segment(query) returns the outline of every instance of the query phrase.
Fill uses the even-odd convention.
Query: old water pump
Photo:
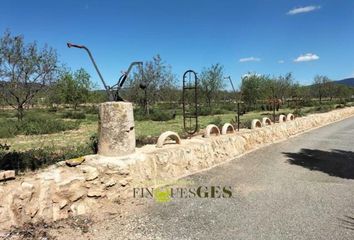
[[[127,71],[123,73],[116,84],[112,86],[108,86],[104,80],[102,75],[98,68],[98,67],[90,51],[86,46],[69,43],[66,44],[69,48],[73,47],[83,49],[87,52],[94,66],[96,71],[98,74],[101,81],[102,82],[107,94],[109,101],[124,101],[123,98],[119,94],[129,74],[134,66],[138,66],[140,67],[142,79],[141,80],[140,87],[141,89],[145,89],[146,87],[144,83],[143,82],[143,62],[139,61],[132,62],[129,67]]]

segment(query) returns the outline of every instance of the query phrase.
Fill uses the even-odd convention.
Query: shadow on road
[[[350,151],[338,150],[335,149],[330,151],[315,150],[309,149],[301,149],[301,151],[297,153],[290,153],[288,152],[282,153],[289,157],[288,162],[292,164],[298,165],[306,168],[310,170],[319,171],[326,173],[331,176],[341,177],[347,179],[354,179],[354,152]]]
[[[352,230],[354,230],[354,217],[346,216],[343,218],[338,219],[340,223],[340,226],[347,229]]]

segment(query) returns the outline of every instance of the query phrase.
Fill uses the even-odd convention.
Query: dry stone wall
[[[105,157],[97,155],[86,156],[84,161],[74,161],[82,163],[74,167],[68,167],[64,161],[34,173],[29,173],[23,176],[16,176],[16,180],[4,181],[0,182],[0,229],[5,229],[13,225],[20,225],[27,221],[38,221],[42,219],[49,221],[54,221],[72,216],[84,214],[101,214],[106,211],[111,212],[120,207],[116,205],[132,196],[132,188],[145,181],[164,180],[174,179],[206,169],[234,158],[246,152],[260,147],[264,145],[280,141],[301,133],[354,115],[354,107],[332,111],[328,113],[318,114],[308,116],[251,130],[244,130],[231,134],[212,136],[208,138],[197,137],[187,140],[182,140],[180,144],[169,144],[158,148],[154,145],[148,145],[138,149],[132,154],[122,157]]]

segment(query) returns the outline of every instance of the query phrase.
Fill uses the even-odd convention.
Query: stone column
[[[135,134],[135,129],[132,103],[126,102],[106,102],[99,105],[99,131],[98,135],[99,139],[98,148],[98,154],[105,156],[122,156],[133,153],[135,150],[136,143]]]

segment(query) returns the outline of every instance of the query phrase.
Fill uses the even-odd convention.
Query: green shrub
[[[212,110],[208,108],[204,107],[201,107],[198,112],[198,115],[201,116],[207,116],[212,115]]]
[[[76,147],[66,147],[59,149],[53,149],[52,147],[48,147],[36,149],[32,149],[27,151],[11,151],[9,145],[5,144],[0,144],[0,170],[16,170],[16,172],[22,172],[28,170],[34,170],[48,166],[64,160],[75,158],[91,154],[97,153],[97,135],[93,135],[86,144],[80,145]]]
[[[144,111],[142,109],[138,108],[136,109],[134,109],[134,119],[138,121],[148,120],[157,121],[167,121],[175,118],[176,115],[171,111],[167,111],[167,110],[162,111],[158,109],[151,109],[149,115],[145,115]]]
[[[251,124],[252,120],[247,120],[245,121],[241,121],[240,124],[240,128],[246,128],[250,129],[251,128]]]
[[[214,124],[219,127],[221,127],[223,124],[222,118],[220,116],[216,116],[218,117],[213,118],[213,120],[208,123],[210,124]]]
[[[78,147],[63,148],[54,152],[52,148],[32,149],[24,152],[18,151],[8,151],[0,150],[0,170],[16,170],[16,172],[22,172],[28,170],[34,170],[48,166],[56,163],[57,162],[86,155],[94,153],[90,149],[87,145],[83,145]]]
[[[56,107],[50,107],[48,110],[49,113],[57,112],[58,110],[58,108]]]
[[[299,109],[297,109],[292,113],[297,117],[302,117],[306,115],[306,114],[303,110]]]
[[[84,113],[89,114],[97,114],[99,113],[99,109],[98,106],[90,106],[88,107],[84,107],[83,109]]]
[[[328,112],[334,109],[334,105],[322,105],[320,106],[315,108],[315,112],[321,113]]]
[[[91,149],[94,154],[96,154],[98,151],[98,134],[96,133],[92,135],[91,134],[88,144],[89,148]]]
[[[0,111],[0,118],[14,118],[16,117],[16,113],[12,111],[7,110],[4,110]]]
[[[158,137],[154,136],[138,136],[136,139],[136,145],[137,147],[141,147],[148,144],[156,144]]]
[[[305,107],[311,107],[318,106],[319,104],[317,100],[316,101],[307,99],[303,101],[302,106]]]
[[[74,121],[65,121],[57,119],[46,118],[42,117],[31,117],[19,122],[17,122],[16,125],[18,132],[17,134],[34,135],[55,133],[63,131],[70,130],[78,129],[80,125],[80,122]]]
[[[216,108],[212,110],[212,114],[215,115],[225,114],[229,111],[223,110],[225,109]]]
[[[167,111],[153,110],[153,112],[149,114],[151,115],[149,116],[151,120],[156,121],[166,121],[170,120],[174,118],[173,114]]]
[[[237,110],[236,111],[237,107],[237,103],[230,103],[226,104],[223,104],[219,107],[223,110],[229,112],[236,112]]]
[[[0,138],[10,138],[14,137],[17,133],[16,120],[13,120],[7,119],[2,121],[1,120],[0,127]]]
[[[78,129],[81,123],[77,121],[65,121],[58,119],[48,117],[44,117],[40,115],[36,116],[26,116],[22,121],[18,121],[13,119],[8,119],[4,121],[0,124],[0,138],[6,138],[13,137],[20,134],[29,135],[47,134],[60,132],[62,131]]]
[[[74,111],[66,111],[68,112],[64,112],[62,115],[63,118],[72,119],[85,119],[86,117],[85,113],[84,112]]]
[[[140,108],[134,108],[134,119],[137,121],[149,120],[149,117],[145,115],[144,110]]]
[[[211,109],[207,107],[201,107],[199,110],[198,115],[201,116],[205,116],[216,115],[225,114],[229,112],[230,111],[225,110],[221,108],[213,108]]]

